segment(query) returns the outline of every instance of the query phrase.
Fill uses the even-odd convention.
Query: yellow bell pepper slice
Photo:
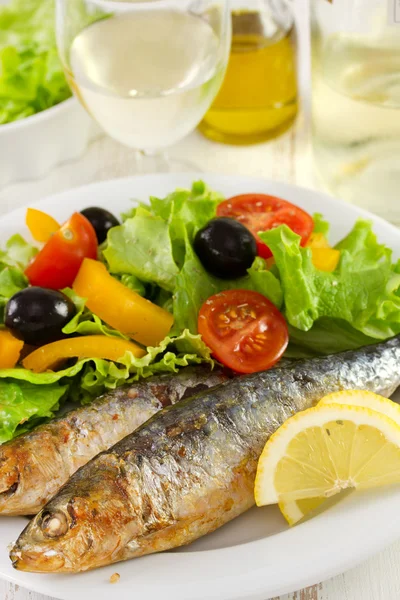
[[[21,351],[24,345],[24,342],[14,337],[10,331],[6,330],[0,330],[0,369],[14,368],[19,360]]]
[[[330,248],[329,242],[328,241],[322,233],[312,233],[306,245],[306,247],[313,248]]]
[[[328,241],[322,233],[313,233],[305,246],[312,250],[312,262],[317,269],[327,272],[333,272],[337,267],[340,257],[340,251],[332,248]]]
[[[34,239],[39,242],[47,242],[54,233],[60,229],[60,224],[52,217],[46,213],[36,209],[28,208],[26,215],[26,223]]]
[[[64,339],[43,346],[34,351],[22,361],[23,367],[37,373],[41,373],[55,368],[63,361],[69,358],[76,358],[80,359],[89,358],[100,358],[118,362],[123,358],[126,352],[130,352],[137,358],[143,357],[146,353],[144,350],[132,342],[120,338],[110,337],[100,335],[84,336]]]
[[[105,266],[98,261],[85,258],[73,284],[74,291],[81,297],[86,299],[86,305],[97,316],[110,326],[127,335],[145,346],[157,346],[169,332],[173,323],[173,316],[167,311],[145,299],[119,282],[109,274]]]
[[[336,268],[338,264],[340,257],[340,251],[332,248],[312,248],[312,262],[316,268],[322,271],[329,272],[333,272]]]

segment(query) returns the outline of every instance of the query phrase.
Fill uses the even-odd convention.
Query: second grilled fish
[[[187,544],[238,516],[254,504],[254,481],[258,458],[268,437],[291,415],[312,405],[326,393],[344,389],[366,389],[389,396],[400,383],[400,336],[383,343],[339,355],[296,362],[288,366],[235,379],[163,410],[136,431],[80,469],[32,521],[20,536],[11,553],[11,558],[16,569],[40,572],[77,572]]]
[[[141,425],[159,410],[199,390],[214,386],[226,380],[227,376],[220,370],[212,371],[205,366],[183,368],[178,374],[169,374],[161,375],[111,391],[89,405],[78,408],[5,444],[0,447],[0,515],[29,515],[36,514],[78,468],[85,464],[98,453],[107,449]]]

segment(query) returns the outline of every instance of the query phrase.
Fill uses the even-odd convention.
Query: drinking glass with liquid
[[[290,3],[286,0],[232,0],[231,6],[232,32],[232,42],[228,67],[223,84],[214,102],[201,123],[200,130],[206,136],[217,141],[230,144],[251,144],[275,137],[284,131],[292,124],[297,112],[296,56],[293,13]]]
[[[211,104],[222,82],[228,60],[231,35],[230,13],[227,0],[57,0],[57,41],[60,55],[71,87],[82,104],[107,134],[124,144],[142,151],[141,158],[136,166],[138,170],[169,170],[169,166],[160,154],[162,150],[178,141],[196,127]],[[146,167],[146,155],[149,160]]]
[[[313,0],[312,38],[313,64],[312,112],[314,153],[316,166],[323,181],[333,193],[355,204],[372,211],[400,226],[400,0]]]

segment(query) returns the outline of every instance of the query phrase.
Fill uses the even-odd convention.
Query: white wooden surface
[[[189,159],[198,165],[200,170],[265,177],[311,187],[315,186],[308,146],[307,129],[304,118],[300,118],[294,128],[276,141],[251,147],[230,147],[211,143],[195,132],[175,147],[170,156]],[[108,138],[102,137],[93,142],[84,155],[78,161],[58,167],[40,181],[19,183],[0,190],[0,214],[35,201],[47,195],[94,181],[130,175],[133,171],[134,152],[123,147]],[[359,567],[333,579],[274,600],[400,600],[400,541]],[[0,600],[51,600],[41,595],[21,588],[0,580]],[[296,0],[297,17],[302,20],[301,35],[306,39],[307,0]],[[307,87],[307,73],[304,69],[301,77],[303,89]],[[302,45],[303,69],[305,64],[306,45]],[[118,599],[117,588],[110,596],[110,600]],[[91,198],[90,203],[95,204],[96,198]]]

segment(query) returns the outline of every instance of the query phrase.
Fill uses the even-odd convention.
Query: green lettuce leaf
[[[0,8],[0,125],[24,118],[55,105],[69,97],[71,93],[65,78],[56,47],[54,27],[55,16],[54,12],[54,0],[12,0],[7,5]]]
[[[28,286],[28,280],[20,270],[16,268],[5,266],[0,271],[0,323],[4,323],[4,313],[5,307],[9,299],[16,293]]]
[[[356,349],[366,345],[376,343],[377,340],[366,335],[358,331],[345,321],[338,319],[323,317],[315,321],[310,330],[306,331],[301,330],[289,325],[290,343],[284,357],[293,358],[305,358],[338,353],[343,351]]]
[[[206,184],[202,181],[194,182],[191,189],[177,189],[166,197],[162,199],[155,197],[150,197],[150,204],[153,214],[169,222],[179,219],[185,225],[192,223],[195,229],[199,229],[215,216],[217,206],[223,199],[222,195],[208,188]]]
[[[28,286],[28,281],[24,274],[20,270],[16,268],[10,267],[4,267],[0,272],[0,297],[8,300],[9,298],[22,289]]]
[[[33,384],[28,381],[20,380],[14,380],[6,377],[0,380],[0,443],[7,441],[27,430],[32,424],[36,424],[45,418],[53,417],[59,406],[60,401],[66,393],[68,386],[57,383],[46,385],[41,385]]]
[[[149,210],[149,206],[148,204],[136,199],[133,199],[132,202],[134,202],[134,206],[126,211],[121,213],[121,220],[123,224],[126,220],[127,220],[135,217],[137,213],[138,209],[140,211],[146,211],[146,212],[151,214],[151,211]],[[160,215],[155,215],[158,216]]]
[[[273,253],[279,273],[284,295],[284,313],[290,325],[302,331],[309,331],[317,320],[323,317],[345,321],[354,329],[370,338],[385,339],[400,333],[400,298],[398,291],[400,281],[391,263],[392,252],[383,245],[379,244],[369,222],[359,220],[349,235],[335,247],[341,251],[341,257],[337,269],[332,273],[321,272],[313,266],[310,249],[300,247],[300,238],[286,226],[281,226],[268,232],[260,233],[260,237],[267,243]]]
[[[221,195],[208,189],[204,182],[194,182],[191,190],[177,190],[162,199],[155,197],[150,197],[150,207],[141,203],[123,215],[124,225],[111,229],[103,255],[111,273],[122,275],[133,275],[141,282],[150,283],[170,292],[174,291],[176,277],[184,262],[185,252],[185,237],[187,231],[191,240],[196,232],[215,216],[218,203],[223,199]]]
[[[172,313],[173,311],[173,294],[158,287],[154,287],[151,291],[146,297],[159,306]]]
[[[223,198],[220,194],[209,189],[204,182],[198,181],[193,183],[191,190],[179,189],[170,194],[166,198],[162,199],[154,197],[150,197],[150,203],[153,213],[168,222],[169,226],[169,233],[174,257],[175,261],[179,267],[183,267],[185,252],[185,237],[187,232],[192,242],[196,233],[211,219],[215,217],[216,213],[216,208]]]
[[[143,282],[154,283],[166,290],[173,291],[175,279],[178,273],[178,269],[174,261],[173,257],[168,225],[164,220],[151,214],[137,211],[135,216],[125,221],[123,225],[112,228],[108,235],[107,246],[103,253],[111,273],[124,275],[125,274],[133,275]]]
[[[23,272],[27,265],[37,252],[36,248],[26,242],[19,234],[13,236],[7,241],[5,249],[0,251],[0,323],[4,323],[4,308],[10,298],[16,293],[27,287],[29,282]]]
[[[145,284],[138,279],[135,275],[124,274],[120,276],[115,276],[121,283],[133,291],[140,295],[144,297],[146,296],[146,288]]]
[[[314,213],[313,218],[314,224],[313,233],[320,233],[326,237],[327,239],[329,232],[330,226],[328,222],[324,219],[323,215],[319,213]]]
[[[38,249],[27,242],[19,234],[14,234],[6,243],[5,250],[0,250],[0,265],[4,267],[5,266],[13,267],[22,271],[26,268],[33,257],[38,253]]]

